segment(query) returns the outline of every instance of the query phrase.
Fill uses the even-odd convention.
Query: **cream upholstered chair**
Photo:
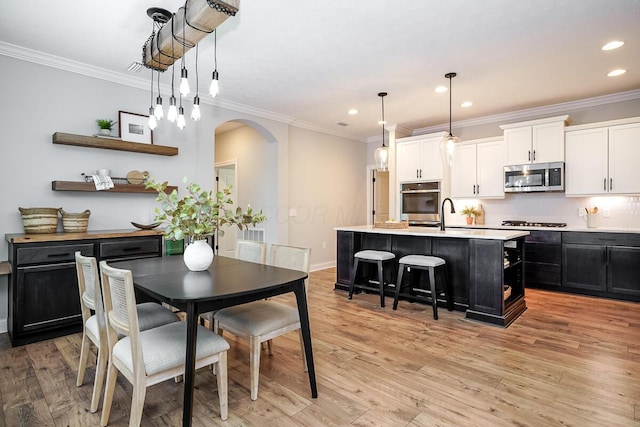
[[[266,262],[266,243],[247,240],[239,240],[236,242],[235,253],[235,258],[240,260],[263,264]],[[210,330],[214,330],[213,324],[214,320],[213,318],[214,312],[209,312],[201,314],[201,318],[206,319]]]
[[[75,253],[75,258],[83,322],[83,331],[80,360],[76,385],[80,386],[83,384],[91,342],[97,347],[97,360],[93,391],[90,409],[92,413],[97,411],[106,373],[108,358],[107,334],[100,281],[96,259],[92,257],[83,256],[79,251]],[[141,329],[147,329],[166,324],[179,321],[178,316],[156,303],[144,303],[137,306],[137,311]]]
[[[131,271],[109,267],[105,261],[100,261],[100,268],[104,293],[103,297],[105,310],[110,356],[101,422],[101,426],[107,426],[118,372],[122,373],[133,386],[133,393],[129,426],[140,426],[147,387],[184,374],[186,351],[186,322],[177,322],[141,331],[135,303],[135,294]],[[227,381],[227,352],[229,345],[223,338],[203,327],[198,325],[195,369],[216,363],[217,382],[221,419],[226,420],[228,416]],[[125,336],[118,340],[118,334]]]
[[[297,329],[300,331],[301,352],[305,370],[307,369],[299,317],[297,307],[289,305],[271,299],[258,301],[231,307],[217,311],[214,316],[214,330],[221,335],[227,331],[248,341],[250,352],[250,392],[252,400],[256,400],[258,395],[259,372],[261,343],[265,341],[269,342],[269,354],[271,354],[271,339]],[[279,267],[308,272],[310,260],[310,249],[293,247],[273,244],[271,248],[271,255],[270,264]],[[305,280],[306,287],[309,280]]]

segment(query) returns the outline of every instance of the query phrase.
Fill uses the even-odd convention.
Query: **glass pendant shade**
[[[381,146],[376,149],[374,155],[377,171],[383,172],[388,170],[389,154],[389,147],[385,146]]]
[[[167,120],[174,123],[177,118],[178,112],[176,104],[176,98],[172,95],[170,99],[170,104],[167,115]]]
[[[184,110],[182,106],[181,108],[180,106],[179,111],[177,118],[177,127],[180,129],[184,129],[184,128],[186,124],[184,114]]]
[[[181,80],[179,88],[180,94],[183,96],[187,96],[190,92],[190,88],[188,80],[188,74],[187,69],[183,67],[181,71]]]
[[[460,138],[453,136],[451,133],[447,136],[446,141],[446,146],[447,160],[449,164],[450,165],[451,165],[453,161],[454,151],[454,145],[461,140],[460,139]]]
[[[157,126],[157,122],[156,118],[154,114],[154,109],[155,108],[151,107],[149,109],[149,114],[148,125],[151,130],[154,130]]]

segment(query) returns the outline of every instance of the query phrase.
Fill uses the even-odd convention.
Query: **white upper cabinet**
[[[480,140],[467,142],[456,146],[451,171],[451,196],[458,198],[504,198],[503,169],[506,157],[505,146],[502,138],[488,138]]]
[[[422,139],[413,139],[406,141],[398,141],[396,147],[396,159],[397,181],[400,182],[444,180],[444,156],[442,139],[439,135],[438,137]]]
[[[640,123],[632,123],[615,126],[607,126],[583,129],[580,125],[577,130],[566,131],[566,144],[565,191],[567,196],[599,195],[606,194],[640,194],[640,168],[637,163],[640,158]]]
[[[506,161],[507,165],[512,165],[534,163],[542,163],[564,161],[565,147],[564,139],[565,133],[565,124],[569,116],[550,117],[549,118],[499,126],[504,130],[504,139],[506,146]]]

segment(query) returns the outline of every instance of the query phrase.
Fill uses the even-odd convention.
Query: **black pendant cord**
[[[449,95],[450,95],[449,106],[449,137],[452,137],[452,84],[452,78],[456,77],[457,73],[453,72],[452,72],[445,74],[445,78],[448,78],[450,82]]]
[[[384,101],[384,97],[388,94],[385,92],[381,92],[377,95],[381,97],[382,111],[382,147],[386,147],[385,144],[385,128]]]
[[[198,44],[196,44],[196,51],[195,58],[196,56],[195,64],[196,84],[196,97],[198,96],[199,88],[198,66]]]

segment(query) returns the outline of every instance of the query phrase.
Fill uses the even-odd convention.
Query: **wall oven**
[[[440,206],[441,190],[439,181],[425,182],[405,183],[401,185],[400,197],[401,211],[401,218],[405,218],[409,221],[409,225],[424,226],[439,226],[440,216]]]
[[[537,192],[564,191],[564,162],[554,162],[552,163],[545,163],[508,166],[504,166],[504,192]]]

